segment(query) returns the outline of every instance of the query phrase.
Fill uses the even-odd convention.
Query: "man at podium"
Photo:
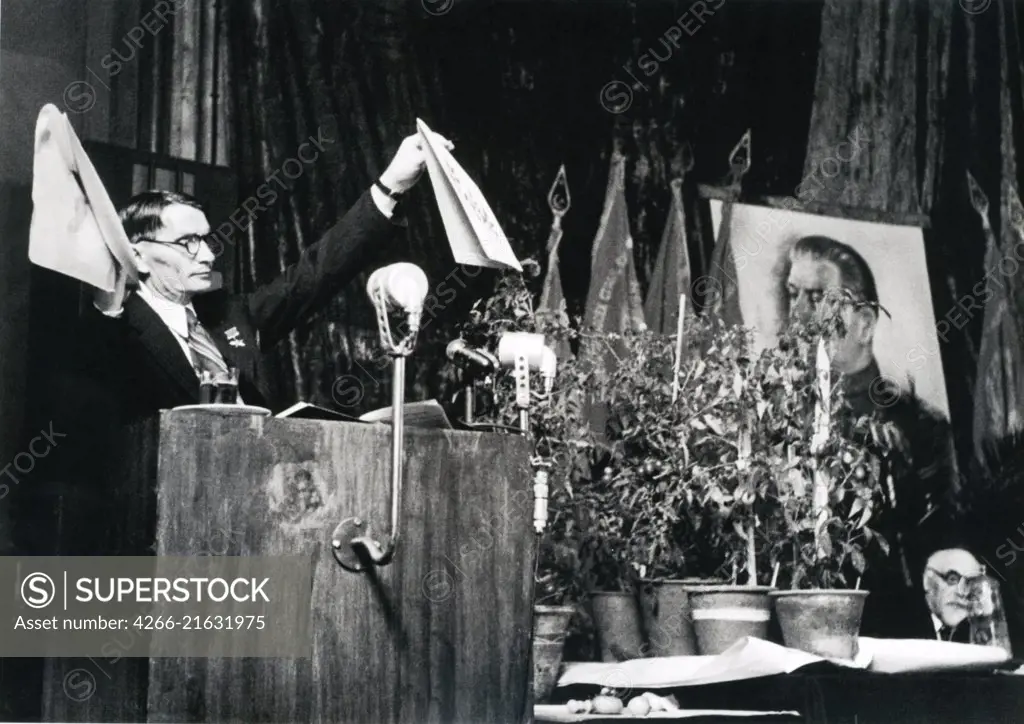
[[[98,460],[110,430],[168,408],[200,402],[200,380],[204,373],[220,376],[230,368],[237,371],[239,398],[246,404],[273,407],[271,379],[260,355],[321,308],[371,262],[395,228],[393,217],[399,198],[417,182],[426,164],[420,134],[406,137],[381,177],[321,239],[305,250],[299,260],[273,281],[246,295],[219,288],[219,277],[214,271],[211,226],[199,201],[185,195],[153,190],[138,194],[119,212],[140,284],[119,294],[93,289],[93,308],[83,311],[67,356],[48,392],[55,397],[47,404],[56,429],[68,436],[58,458],[76,467]],[[118,268],[119,283],[123,286],[124,268]],[[46,214],[37,202],[35,214]]]

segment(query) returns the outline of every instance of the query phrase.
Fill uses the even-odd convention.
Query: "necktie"
[[[209,334],[199,322],[193,310],[186,308],[189,333],[187,342],[192,354],[193,365],[199,375],[204,371],[212,373],[216,377],[227,377],[228,369],[223,358]]]
[[[942,641],[953,641],[954,636],[959,628],[959,626],[952,627],[954,626],[943,625],[939,631],[939,636]]]

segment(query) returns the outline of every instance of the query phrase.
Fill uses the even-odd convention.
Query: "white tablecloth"
[[[860,638],[859,653],[856,662],[830,660],[748,636],[718,656],[685,656],[636,659],[617,663],[567,663],[557,686],[584,684],[621,689],[648,689],[693,686],[757,678],[790,673],[810,665],[826,661],[839,666],[881,673],[897,673],[951,671],[992,668],[1010,659],[1009,655],[999,648],[933,640]]]

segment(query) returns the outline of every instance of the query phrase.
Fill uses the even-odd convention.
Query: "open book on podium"
[[[495,216],[480,190],[466,172],[455,160],[435,133],[421,120],[417,118],[417,128],[423,138],[427,170],[435,195],[454,258],[457,263],[473,266],[522,271],[521,266]]]
[[[359,417],[355,417],[330,409],[305,402],[299,402],[277,414],[277,418],[305,419],[370,423],[374,422],[389,423],[393,415],[391,407],[382,408],[366,413]],[[442,406],[436,400],[427,400],[407,403],[403,407],[405,425],[411,427],[438,429],[454,429]]]
[[[438,429],[454,429],[443,408],[436,400],[427,400],[408,403],[402,406],[405,425],[412,427]],[[373,422],[390,423],[393,416],[392,407],[385,407],[362,415],[359,419],[364,422]]]

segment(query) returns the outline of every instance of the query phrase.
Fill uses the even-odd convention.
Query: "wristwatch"
[[[387,186],[378,178],[375,182],[375,186],[386,195],[393,200],[398,201],[402,198],[402,193],[394,191]]]

